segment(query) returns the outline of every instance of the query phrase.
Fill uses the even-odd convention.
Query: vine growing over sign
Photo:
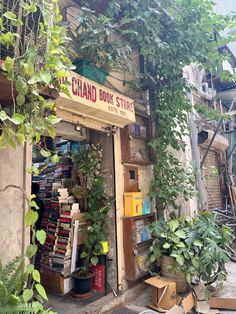
[[[99,3],[104,9],[103,14],[112,19],[131,21],[121,29],[124,31],[129,29],[128,38],[126,37],[133,49],[139,49],[139,53],[144,59],[144,71],[141,76],[142,80],[137,82],[140,88],[149,89],[152,116],[155,126],[155,133],[151,145],[154,152],[154,163],[153,172],[154,176],[151,187],[150,196],[159,198],[159,202],[165,206],[170,205],[175,206],[177,199],[181,196],[185,199],[192,197],[194,190],[194,173],[193,169],[186,170],[181,163],[174,155],[169,148],[179,151],[184,149],[183,136],[188,133],[187,113],[191,111],[191,106],[186,96],[191,89],[183,77],[183,68],[193,63],[202,64],[214,75],[219,73],[219,65],[225,56],[220,53],[218,48],[225,44],[226,38],[222,39],[217,35],[221,30],[225,29],[230,21],[229,17],[220,16],[214,13],[214,3],[209,0],[204,1],[198,0],[149,0],[145,1],[137,0],[108,1],[105,6],[103,1],[89,2],[81,0],[82,4],[96,10],[99,15]]]

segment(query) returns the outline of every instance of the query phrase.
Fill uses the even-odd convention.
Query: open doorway
[[[79,170],[76,164],[76,157],[83,151],[89,150],[93,147],[98,147],[102,153],[101,162],[101,174],[103,178],[104,190],[107,196],[114,200],[115,196],[114,184],[113,147],[112,138],[105,133],[83,127],[79,127],[66,122],[59,122],[57,129],[57,137],[53,140],[46,137],[41,138],[40,142],[33,148],[33,166],[39,170],[39,174],[32,177],[33,184],[38,186],[37,197],[43,204],[37,225],[37,229],[43,229],[46,233],[46,242],[42,245],[39,244],[35,263],[36,267],[40,270],[42,282],[49,294],[49,299],[53,309],[59,312],[61,311],[60,306],[70,303],[78,303],[82,306],[93,301],[107,293],[111,288],[116,290],[117,284],[115,216],[114,204],[107,216],[108,224],[107,238],[109,250],[107,255],[102,257],[98,257],[99,262],[94,269],[95,274],[92,285],[93,291],[87,294],[79,295],[73,292],[75,290],[74,281],[71,275],[74,270],[80,268],[83,261],[81,259],[81,253],[84,249],[84,242],[88,236],[87,228],[92,226],[87,222],[86,215],[89,205],[84,203],[84,198],[80,196],[83,178],[75,173]],[[58,154],[58,159],[42,156],[40,152],[41,147],[45,149]],[[75,220],[79,220],[79,225],[78,230],[75,230]],[[74,235],[75,231],[78,235],[76,242]],[[76,196],[76,187],[78,196]],[[92,192],[88,189],[88,193]],[[90,198],[90,194],[86,197]],[[76,250],[72,249],[76,246]]]

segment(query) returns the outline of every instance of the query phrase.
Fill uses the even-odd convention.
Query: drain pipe
[[[195,166],[194,164],[196,180],[197,184],[197,188],[199,196],[199,202],[200,210],[204,210],[206,206],[205,190],[204,187],[201,170],[200,165],[200,155],[197,136],[198,134],[195,122],[195,119],[193,111],[194,109],[194,101],[192,92],[188,94],[188,97],[192,105],[192,110],[188,115],[189,122],[190,126],[190,135],[192,151],[193,160],[195,161]]]

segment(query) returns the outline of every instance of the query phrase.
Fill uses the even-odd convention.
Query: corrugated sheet
[[[209,151],[209,152],[206,159],[204,163],[204,180],[206,192],[208,207],[208,209],[212,210],[216,208],[222,208],[222,197],[220,185],[220,179],[219,174],[215,172],[218,168],[218,161],[217,152],[213,151]],[[201,155],[203,156],[205,152],[205,149],[201,149],[202,154]]]

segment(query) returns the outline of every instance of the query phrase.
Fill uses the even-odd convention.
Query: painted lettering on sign
[[[62,84],[66,82],[64,81],[69,81],[71,85],[69,87],[71,94],[72,98],[78,98],[78,102],[80,98],[87,100],[87,101],[98,105],[98,110],[101,104],[105,104],[108,111],[119,115],[125,117],[128,112],[134,113],[134,105],[131,99],[127,97],[123,96],[117,96],[120,95],[105,87],[102,87],[94,82],[86,79],[86,78],[79,76],[71,76],[69,77],[60,78],[59,83]]]

